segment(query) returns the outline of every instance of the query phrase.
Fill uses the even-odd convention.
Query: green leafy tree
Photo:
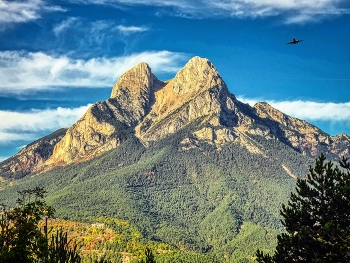
[[[341,167],[335,166],[330,162],[325,162],[325,158],[322,153],[316,160],[315,168],[310,168],[306,179],[297,179],[296,193],[292,193],[287,206],[282,206],[281,214],[283,218],[282,222],[287,232],[278,236],[278,243],[274,255],[268,255],[258,250],[256,254],[258,263],[271,263],[276,262],[280,263],[299,262],[318,263],[335,262],[339,263],[350,262],[350,163],[345,157],[339,162]]]
[[[0,262],[19,262],[26,263],[35,262],[47,255],[48,251],[47,239],[44,233],[39,229],[39,222],[46,217],[53,217],[54,209],[46,204],[42,199],[44,197],[45,191],[41,188],[37,187],[37,188],[21,191],[19,191],[20,197],[17,201],[17,206],[8,210],[3,204],[2,207],[0,222]]]
[[[3,204],[0,216],[0,263],[12,263],[16,262],[25,263],[79,263],[80,259],[75,246],[70,246],[70,241],[67,240],[67,234],[57,230],[57,235],[52,235],[50,245],[49,242],[47,224],[47,218],[53,217],[54,209],[43,201],[44,195],[46,192],[43,188],[37,187],[35,188],[17,192],[20,196],[15,207],[8,209]],[[43,229],[39,227],[43,219],[46,219],[46,223]]]

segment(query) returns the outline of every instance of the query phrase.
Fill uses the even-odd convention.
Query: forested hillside
[[[302,155],[277,140],[267,140],[260,136],[250,136],[250,144],[259,148],[261,153],[253,153],[239,143],[234,142],[218,147],[209,142],[201,141],[185,146],[184,141],[195,141],[191,131],[198,123],[194,123],[175,134],[146,147],[131,133],[119,147],[89,161],[56,168],[43,174],[39,173],[13,182],[9,187],[8,181],[2,183],[4,189],[0,193],[0,199],[10,203],[15,200],[17,190],[38,186],[44,187],[49,193],[47,199],[48,203],[56,208],[56,215],[62,218],[77,221],[90,221],[98,217],[107,217],[127,221],[134,225],[145,240],[166,244],[179,250],[217,256],[220,261],[235,262],[244,258],[250,261],[257,247],[264,248],[268,251],[274,247],[276,233],[282,230],[279,213],[281,204],[287,200],[295,185],[295,180],[289,173],[302,177],[307,173],[307,164],[312,164],[313,160]]]

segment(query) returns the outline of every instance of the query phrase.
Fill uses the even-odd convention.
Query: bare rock
[[[13,177],[19,178],[24,176],[29,173],[39,171],[42,167],[46,161],[53,153],[54,148],[57,143],[63,138],[65,134],[67,129],[60,129],[51,134],[40,139],[30,144],[25,147],[14,156],[0,163],[0,175],[8,177]]]

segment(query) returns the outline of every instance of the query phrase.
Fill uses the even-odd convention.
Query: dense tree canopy
[[[295,193],[292,193],[287,206],[282,206],[281,214],[283,218],[283,222],[286,232],[278,236],[278,242],[275,253],[271,256],[258,250],[257,255],[258,262],[263,263],[269,263],[276,262],[280,263],[299,262],[317,263],[336,262],[342,263],[346,262],[350,262],[350,162],[344,157],[340,163],[340,167],[334,165],[330,162],[326,162],[322,153],[316,161],[315,167],[309,169],[309,173],[306,179],[298,179]]]

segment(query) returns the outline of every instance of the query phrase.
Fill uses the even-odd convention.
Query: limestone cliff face
[[[40,170],[48,158],[52,155],[54,147],[63,137],[65,134],[67,129],[61,129],[28,145],[11,158],[4,161],[0,164],[0,174],[3,176],[7,174],[14,174],[15,177],[21,177],[28,173],[34,172]],[[18,173],[18,175],[15,174]]]
[[[108,105],[117,119],[129,126],[135,126],[140,123],[148,112],[149,112],[151,103],[154,103],[154,92],[163,87],[165,84],[157,79],[151,70],[148,64],[142,62],[122,75],[113,87],[110,99],[106,100]]]
[[[329,146],[329,151],[333,154],[334,154],[340,157],[343,156],[350,156],[350,136],[344,133],[333,136],[331,136],[331,139],[333,142],[331,146],[330,148]]]
[[[51,167],[57,165],[62,165],[90,159],[119,146],[122,141],[126,138],[124,131],[128,127],[134,127],[142,120],[149,110],[150,104],[154,99],[153,91],[163,85],[153,74],[147,63],[140,63],[122,75],[112,89],[111,97],[106,101],[102,102],[98,102],[91,106],[81,119],[69,128],[65,136],[56,146],[51,157],[44,165]]]
[[[115,115],[106,102],[98,102],[91,106],[81,119],[80,119],[68,129],[61,141],[56,144],[52,155],[45,163],[46,166],[62,165],[90,159],[97,156],[118,146],[125,138],[124,131],[127,127],[116,119]]]
[[[236,126],[241,120],[240,116],[244,119],[245,115],[240,112],[239,107],[244,107],[243,104],[237,101],[234,95],[230,94],[225,83],[211,62],[206,59],[194,57],[178,72],[173,80],[169,81],[165,87],[155,92],[155,101],[150,112],[136,128],[136,134],[143,142],[154,141],[176,132],[188,124],[200,118],[211,125],[216,126],[223,125],[231,127]]]
[[[279,139],[288,143],[294,148],[306,155],[310,155],[316,157],[321,151],[327,155],[332,154],[339,156],[349,155],[350,145],[350,138],[345,134],[332,137],[315,126],[308,123],[306,121],[291,117],[277,110],[265,102],[259,102],[253,106],[258,116],[264,121],[266,126],[270,129],[271,133]]]

